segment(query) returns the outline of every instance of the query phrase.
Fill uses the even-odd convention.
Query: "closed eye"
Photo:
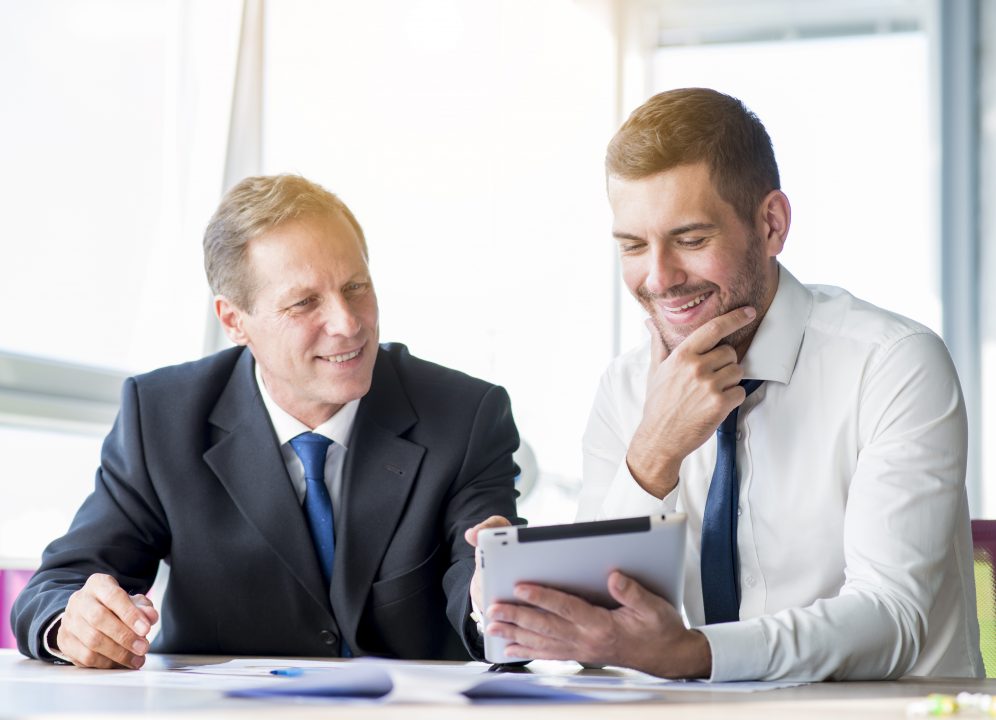
[[[677,241],[677,243],[680,247],[688,249],[693,249],[702,245],[706,240],[706,238],[682,238]]]
[[[627,254],[638,252],[646,247],[646,243],[641,241],[620,241],[619,245],[620,253]]]
[[[289,308],[296,309],[301,309],[305,308],[314,303],[316,299],[312,296],[313,297],[308,297],[301,300],[292,304]]]

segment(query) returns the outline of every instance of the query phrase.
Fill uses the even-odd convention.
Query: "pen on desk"
[[[279,668],[270,670],[271,675],[290,677],[296,677],[304,674],[305,670],[303,668],[293,667],[289,667],[285,668]]]

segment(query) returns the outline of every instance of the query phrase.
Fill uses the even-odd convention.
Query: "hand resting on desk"
[[[608,579],[608,591],[621,607],[611,610],[593,605],[574,595],[532,584],[522,583],[516,586],[515,596],[527,605],[496,603],[487,608],[489,622],[487,632],[510,641],[505,651],[508,656],[539,659],[572,660],[593,665],[613,665],[631,668],[663,677],[676,678],[710,677],[712,663],[711,652],[705,636],[686,627],[680,615],[672,605],[622,573],[613,572]]]
[[[151,601],[143,595],[130,595],[122,589],[113,577],[103,574],[92,574],[83,587],[71,596],[58,628],[56,640],[58,651],[70,659],[76,666],[107,669],[114,668],[141,668],[149,648],[147,636],[159,616]]]

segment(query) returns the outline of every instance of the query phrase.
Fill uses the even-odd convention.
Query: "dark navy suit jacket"
[[[162,627],[152,650],[169,653],[324,656],[337,654],[342,638],[355,653],[407,658],[465,659],[483,652],[469,613],[468,585],[474,569],[473,550],[463,539],[464,530],[493,514],[515,519],[513,452],[519,440],[504,389],[411,356],[403,344],[380,347],[370,392],[360,402],[346,458],[341,504],[336,513],[336,549],[330,604],[301,506],[291,484],[254,377],[254,359],[247,349],[233,348],[192,363],[162,369],[125,381],[119,415],[104,444],[94,491],[85,501],[67,533],[45,549],[42,566],[15,602],[11,617],[21,653],[45,658],[41,634],[93,572],[112,574],[129,593],[148,592],[161,558],[170,564],[170,582],[161,608]]]

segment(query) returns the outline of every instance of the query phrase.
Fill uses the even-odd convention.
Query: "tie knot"
[[[740,381],[740,384],[745,390],[748,397],[751,394],[763,384],[764,380],[748,379]]]
[[[305,472],[305,479],[323,480],[327,450],[333,441],[317,433],[305,432],[291,439],[290,444],[302,462]]]
[[[739,406],[732,410],[726,418],[722,422],[716,431],[721,434],[735,434],[739,408]],[[745,389],[747,397],[751,394],[763,384],[763,380],[744,379],[739,384]]]

